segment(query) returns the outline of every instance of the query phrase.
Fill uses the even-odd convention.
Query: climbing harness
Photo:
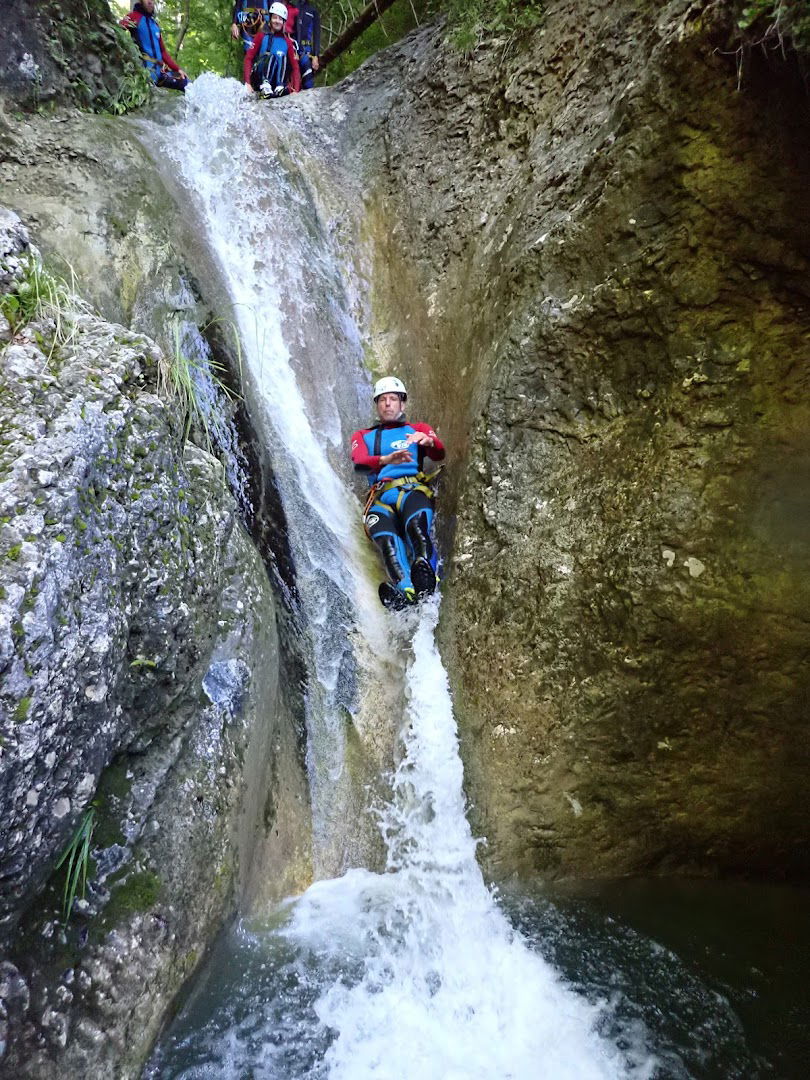
[[[379,481],[370,488],[368,496],[364,506],[363,515],[364,528],[368,537],[372,539],[366,521],[368,515],[373,505],[385,492],[395,488],[402,488],[393,509],[398,511],[405,497],[413,490],[420,490],[428,497],[432,499],[435,495],[435,488],[444,465],[440,465],[428,475],[420,471],[415,475]]]

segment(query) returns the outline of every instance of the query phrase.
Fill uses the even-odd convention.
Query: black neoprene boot
[[[411,578],[414,588],[417,601],[435,592],[436,580],[435,574],[429,562],[422,558],[417,558],[411,566]]]
[[[430,536],[425,513],[418,513],[411,518],[406,527],[406,532],[414,553],[415,559],[420,559],[429,564],[433,555],[433,547]]]

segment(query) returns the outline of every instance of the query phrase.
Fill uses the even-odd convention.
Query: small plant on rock
[[[73,333],[73,314],[74,302],[71,289],[63,279],[47,271],[35,256],[29,256],[22,275],[15,283],[12,291],[0,296],[0,312],[8,322],[13,336],[18,334],[37,317],[45,317],[51,319],[54,325],[53,338],[47,360],[51,360],[57,347],[66,343]]]
[[[66,864],[66,874],[63,892],[63,916],[65,926],[68,922],[76,897],[84,899],[88,871],[92,838],[96,823],[96,804],[91,804],[83,815],[69,843],[56,865],[57,870]]]
[[[147,103],[150,98],[153,85],[147,76],[145,68],[141,67],[127,74],[119,81],[115,97],[110,100],[108,111],[114,115],[122,115]]]
[[[214,397],[220,394],[233,401],[237,396],[221,379],[219,373],[225,370],[211,359],[190,357],[184,347],[183,333],[179,323],[174,324],[174,347],[171,355],[163,357],[158,370],[158,390],[167,397],[176,401],[183,419],[183,442],[187,441],[193,426],[202,434],[206,449],[212,454],[216,423]],[[238,351],[238,335],[234,332]]]

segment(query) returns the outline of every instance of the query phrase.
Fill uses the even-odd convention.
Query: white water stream
[[[311,136],[312,113],[320,96],[327,130],[328,94],[316,91],[275,110],[249,102],[236,84],[204,76],[189,89],[185,120],[153,132],[174,163],[188,206],[220,267],[241,335],[250,403],[273,454],[294,550],[302,614],[312,644],[308,715],[317,881],[302,897],[282,907],[275,928],[241,929],[236,946],[248,959],[226,961],[203,978],[184,1030],[170,1037],[147,1072],[150,1077],[319,1077],[391,1080],[557,1080],[650,1075],[650,1065],[631,1061],[596,1031],[602,1010],[566,986],[556,972],[513,931],[482,880],[465,811],[461,765],[448,683],[434,639],[439,599],[397,619],[381,611],[365,565],[369,553],[359,525],[359,505],[341,473],[347,431],[365,416],[357,404],[367,389],[352,282],[331,245],[322,207],[289,164],[296,144]],[[390,801],[375,810],[388,855],[380,873],[357,866],[356,847],[340,838],[353,831],[351,782],[342,765],[344,712],[348,711],[363,735],[363,709],[376,699],[397,719],[401,742]],[[332,351],[294,348],[299,323],[335,343]],[[331,198],[345,180],[335,177]]]

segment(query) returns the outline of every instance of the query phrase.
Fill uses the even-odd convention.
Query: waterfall
[[[224,278],[243,346],[245,392],[273,459],[289,526],[312,675],[307,691],[310,777],[316,840],[316,881],[303,896],[281,906],[271,924],[245,924],[221,943],[174,1029],[147,1070],[149,1077],[305,1077],[467,1080],[598,1078],[625,1075],[629,1059],[597,1032],[601,1009],[567,987],[554,970],[511,928],[482,879],[466,815],[455,724],[446,675],[435,642],[439,597],[412,612],[392,617],[378,606],[356,499],[349,489],[344,433],[367,415],[368,376],[363,371],[363,305],[354,273],[341,265],[338,214],[349,216],[350,177],[329,174],[339,167],[329,146],[329,93],[312,92],[278,107],[250,103],[236,84],[204,75],[189,88],[184,118],[151,131],[174,172],[184,214],[192,215]],[[390,796],[367,808],[345,766],[346,714],[369,742],[376,727],[400,734],[399,763],[390,778]],[[350,841],[359,817],[385,840],[385,865],[374,871],[361,861],[362,844]],[[639,1061],[632,1075],[650,1075]]]

